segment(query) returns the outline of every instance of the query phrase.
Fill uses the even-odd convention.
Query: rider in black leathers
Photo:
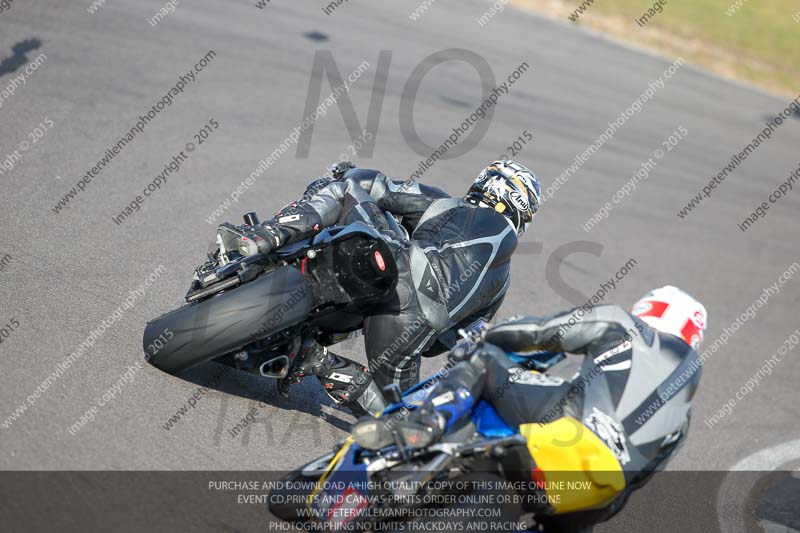
[[[455,341],[454,331],[482,319],[489,320],[501,304],[510,283],[510,258],[521,236],[539,207],[540,181],[529,169],[510,160],[494,162],[483,170],[463,198],[454,198],[439,189],[411,181],[403,182],[392,180],[379,171],[357,168],[346,162],[333,167],[334,178],[323,178],[312,184],[302,200],[288,205],[272,219],[255,228],[240,244],[242,254],[266,253],[288,243],[305,238],[328,226],[360,220],[377,227],[392,250],[399,272],[396,289],[388,300],[370,309],[363,323],[368,368],[330,352],[320,345],[307,346],[299,363],[293,370],[293,379],[312,374],[319,378],[330,397],[358,414],[381,412],[385,404],[381,392],[386,385],[397,384],[403,391],[418,382],[421,356],[435,355],[449,348]],[[401,221],[399,226],[385,211]]]

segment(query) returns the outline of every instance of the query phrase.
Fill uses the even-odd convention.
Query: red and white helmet
[[[659,331],[680,337],[693,348],[697,349],[703,338],[707,320],[707,310],[702,304],[687,293],[676,287],[668,285],[651,291],[633,305],[631,313],[641,319],[650,326]]]

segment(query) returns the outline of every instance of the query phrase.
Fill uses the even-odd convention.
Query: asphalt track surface
[[[0,346],[0,394],[3,420],[161,264],[167,269],[139,300],[18,419],[0,430],[0,468],[8,470],[275,470],[291,468],[325,452],[344,435],[352,418],[336,408],[311,381],[292,389],[289,402],[278,397],[273,384],[234,372],[226,373],[169,431],[162,426],[221,368],[212,364],[176,378],[144,364],[74,437],[67,429],[142,358],[141,336],[146,320],[180,305],[193,267],[201,261],[215,228],[203,220],[302,122],[315,52],[329,49],[344,77],[365,60],[371,65],[348,93],[362,126],[369,108],[380,49],[392,51],[374,154],[354,161],[406,179],[423,158],[404,142],[399,121],[401,93],[412,70],[430,54],[449,48],[469,49],[487,60],[499,83],[524,61],[531,66],[500,100],[479,146],[458,157],[439,161],[421,179],[457,195],[465,191],[475,174],[527,129],[535,137],[515,158],[535,169],[546,187],[672,63],[579,29],[509,8],[481,28],[475,21],[490,6],[486,2],[439,0],[415,23],[407,16],[415,6],[389,2],[347,2],[327,16],[316,2],[273,0],[262,10],[247,2],[188,1],[152,28],[147,21],[163,4],[148,2],[110,2],[91,15],[83,2],[17,2],[0,17],[0,59],[12,55],[11,46],[30,39],[41,41],[17,70],[0,74],[0,90],[41,52],[48,58],[0,109],[0,160],[13,151],[47,116],[54,124],[0,179],[0,252],[14,257],[0,272],[0,324],[15,319],[20,325]],[[545,203],[513,263],[513,283],[500,315],[547,314],[581,303],[632,257],[638,263],[605,299],[627,305],[650,288],[668,283],[681,286],[705,302],[711,318],[706,338],[712,342],[771,284],[799,258],[797,217],[800,195],[796,190],[770,208],[766,217],[744,234],[736,226],[798,167],[800,120],[791,117],[685,220],[675,214],[785,107],[788,102],[685,66]],[[799,325],[800,277],[796,275],[706,363],[689,440],[671,470],[725,470],[760,449],[798,439],[797,352],[791,353],[712,429],[702,423],[725,404]],[[337,105],[315,123],[308,157],[297,157],[293,146],[222,217],[238,222],[241,213],[255,209],[265,218],[295,197],[352,143]],[[438,145],[481,103],[481,82],[472,66],[452,60],[434,68],[422,81],[414,106],[414,125],[427,144]],[[217,54],[200,75],[60,213],[50,209],[156,101],[211,49]],[[221,125],[132,217],[117,226],[112,221],[212,117]],[[659,161],[651,176],[589,233],[580,228],[681,125],[689,134]],[[572,253],[560,261],[551,259],[560,245],[591,240],[600,253]],[[228,431],[255,407],[258,421],[235,438]],[[571,292],[546,277],[548,259],[558,264]],[[355,339],[338,350],[364,359],[361,344]],[[428,360],[424,373],[436,371],[438,361]],[[321,98],[332,89],[325,79]]]

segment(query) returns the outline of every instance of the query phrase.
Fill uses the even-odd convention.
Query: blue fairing
[[[471,410],[470,417],[478,433],[487,438],[509,437],[518,431],[505,423],[493,407],[485,401],[481,400],[472,408],[474,399],[470,398],[461,398],[452,405],[440,406],[439,410],[451,411],[449,419],[454,423],[465,410]],[[389,406],[383,411],[384,416],[404,408],[412,409],[416,407],[411,401],[422,399],[421,391],[429,387],[429,383],[437,381],[441,377],[437,374],[419,383],[405,392],[403,396],[406,403],[397,403]]]
[[[478,433],[487,438],[511,437],[518,431],[504,422],[496,411],[490,404],[485,401],[480,401],[473,411],[471,417],[472,421],[475,426]]]

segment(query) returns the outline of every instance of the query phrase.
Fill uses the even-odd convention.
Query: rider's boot
[[[335,402],[348,408],[358,417],[363,416],[377,416],[387,405],[379,388],[370,375],[367,368],[355,362],[330,352],[323,346],[315,343],[307,349],[301,368],[302,373],[312,374],[318,377],[329,397]]]

